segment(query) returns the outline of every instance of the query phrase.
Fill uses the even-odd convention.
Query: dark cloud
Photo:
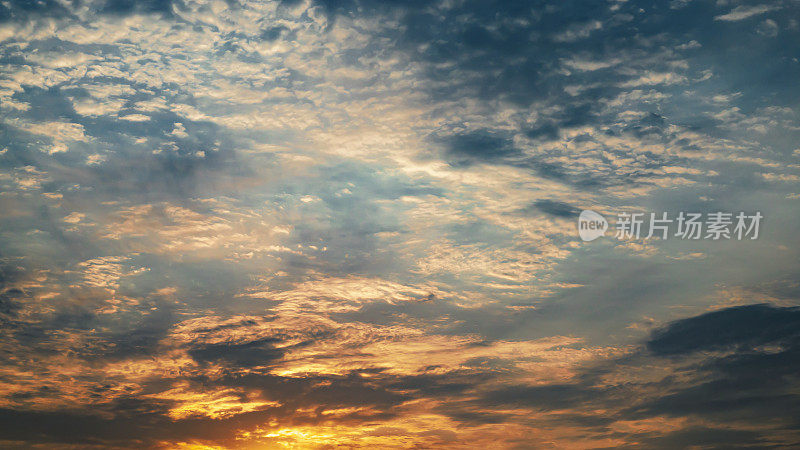
[[[496,161],[519,154],[518,150],[514,148],[511,138],[503,133],[490,130],[474,130],[476,131],[465,132],[443,137],[438,137],[433,139],[443,143],[446,149],[446,157],[452,160],[455,165],[467,165],[478,162],[489,162]]]
[[[185,8],[183,0],[108,0],[100,2],[84,2],[80,0],[70,0],[62,2],[53,0],[11,0],[0,3],[0,23],[9,21],[24,22],[42,18],[62,19],[76,19],[75,10],[90,5],[94,8],[94,12],[100,14],[120,15],[141,14],[157,14],[167,17],[173,17],[174,8]]]
[[[763,305],[749,305],[721,310],[674,322],[662,330],[656,331],[647,346],[656,355],[683,363],[684,370],[689,370],[695,383],[671,383],[666,394],[629,409],[634,416],[649,415],[695,416],[730,422],[746,422],[766,425],[771,424],[788,432],[800,430],[799,413],[800,397],[797,393],[798,381],[795,375],[800,368],[800,334],[798,330],[798,309]],[[719,352],[698,354],[707,356],[697,359],[696,352]],[[763,439],[772,434],[765,430],[762,434]]]
[[[19,301],[20,298],[24,296],[24,293],[18,289],[13,288],[0,293],[0,316],[12,317],[16,316],[17,311],[21,308]]]
[[[260,36],[262,40],[269,41],[274,41],[279,38],[283,34],[289,31],[288,27],[282,26],[274,26],[265,29],[261,32]]]
[[[285,353],[289,349],[281,348],[277,348],[273,345],[282,341],[280,338],[264,338],[259,340],[238,344],[226,343],[206,345],[201,347],[189,350],[189,355],[197,361],[201,363],[212,362],[223,362],[238,367],[263,366],[271,365],[275,360],[279,360]]]
[[[583,368],[573,382],[545,384],[535,386],[520,384],[482,390],[479,400],[452,403],[440,409],[455,419],[484,424],[507,419],[495,417],[494,410],[525,407],[541,411],[571,411],[552,419],[561,424],[570,423],[580,427],[587,435],[595,433],[611,435],[613,422],[663,417],[692,417],[709,423],[719,423],[719,427],[692,427],[672,432],[634,432],[623,437],[647,443],[646,448],[671,448],[676,445],[705,445],[709,448],[726,448],[738,441],[722,431],[739,424],[748,423],[748,429],[742,431],[740,444],[747,446],[771,446],[800,430],[796,373],[800,368],[800,342],[796,325],[797,309],[761,305],[749,305],[721,310],[673,322],[663,329],[655,331],[647,344],[648,350],[611,360],[592,363]],[[658,380],[645,381],[630,377],[619,383],[607,383],[605,379],[655,366],[669,368],[667,375]],[[595,414],[598,410],[607,411],[602,417]]]
[[[748,305],[713,312],[672,323],[667,327],[656,332],[653,337],[647,344],[648,348],[657,355],[667,355],[684,354],[699,351],[723,350],[731,347],[751,350],[758,346],[769,345],[800,344],[800,311],[796,308],[779,308],[768,305]]]
[[[543,199],[535,201],[532,207],[542,212],[558,217],[566,217],[564,218],[574,217],[578,215],[581,210],[566,203],[548,199]]]
[[[137,14],[160,14],[168,17],[172,16],[174,8],[183,8],[185,3],[181,0],[108,0],[98,8],[98,12],[102,14],[122,15]]]
[[[600,399],[604,397],[603,393],[580,385],[569,385],[550,384],[542,386],[511,386],[498,390],[486,392],[482,403],[488,406],[500,407],[509,405],[516,406],[528,406],[544,411],[569,409],[578,405],[585,406],[590,399]]]
[[[24,278],[24,273],[17,267],[4,261],[0,262],[0,323],[4,323],[10,320],[13,321],[24,304],[24,302],[30,300],[30,295],[24,291],[15,286],[17,282]]]
[[[61,2],[54,0],[11,0],[0,3],[0,23],[9,21],[22,22],[41,17],[62,18],[72,17],[71,13]]]
[[[715,428],[711,427],[695,426],[662,435],[655,436],[644,433],[638,436],[640,445],[623,446],[620,448],[642,448],[663,449],[686,448],[702,446],[702,448],[715,449],[728,449],[732,448],[745,449],[782,448],[779,444],[765,439],[758,431],[744,430],[738,430],[722,427]]]

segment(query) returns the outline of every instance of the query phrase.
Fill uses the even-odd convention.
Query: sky
[[[793,0],[430,1],[320,0],[260,1],[4,0],[0,2],[0,447],[11,448],[325,449],[330,448],[785,448],[800,447],[800,2]],[[681,239],[671,227],[667,238],[617,235],[624,213],[676,217],[681,213],[762,215],[757,237]],[[578,235],[578,217],[586,209],[608,218],[607,235],[587,242]]]

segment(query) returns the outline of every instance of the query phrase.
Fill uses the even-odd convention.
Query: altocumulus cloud
[[[798,249],[796,243],[800,173],[798,113],[798,5],[787,1],[759,4],[701,1],[516,2],[234,1],[2,1],[0,20],[0,445],[9,448],[351,447],[538,448],[798,447]],[[574,222],[583,208],[600,212],[761,211],[765,218],[758,241],[579,241]]]

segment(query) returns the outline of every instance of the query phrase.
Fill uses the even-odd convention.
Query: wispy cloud
[[[726,14],[715,16],[713,20],[722,21],[727,21],[731,22],[744,20],[751,17],[759,15],[778,9],[776,6],[762,5],[748,6],[742,5],[736,7]]]

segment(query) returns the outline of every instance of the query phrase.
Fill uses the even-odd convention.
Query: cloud
[[[266,338],[258,340],[242,343],[230,343],[210,344],[199,348],[193,349],[188,352],[191,357],[200,363],[222,361],[240,368],[252,366],[260,366],[269,365],[271,361],[279,359],[283,356],[284,351],[273,347],[271,344],[281,341],[277,338]]]
[[[28,21],[33,17],[62,17],[69,16],[69,10],[60,2],[53,0],[47,0],[32,2],[21,0],[11,0],[3,3],[0,7],[0,23],[12,21],[17,22],[24,22]]]
[[[714,20],[732,22],[744,20],[751,17],[763,14],[778,8],[765,5],[748,6],[742,5],[737,7],[725,14],[714,17]]]
[[[171,0],[151,0],[141,1],[119,0],[108,0],[99,8],[99,12],[103,13],[116,14],[153,13],[162,13],[168,16],[172,14],[174,8],[180,8],[184,6],[183,2],[179,0],[175,1]]]
[[[554,216],[567,218],[576,217],[580,210],[577,208],[566,203],[547,199],[539,200],[533,203],[533,207],[543,212]]]
[[[661,355],[681,354],[699,351],[723,350],[727,347],[733,347],[754,349],[766,345],[781,345],[797,338],[794,331],[800,321],[800,312],[795,308],[777,308],[767,305],[746,305],[705,314],[701,316],[672,323],[666,328],[655,333],[653,337],[648,343],[648,348],[655,353]]]
[[[710,2],[606,3],[311,1],[307,2],[115,1],[92,2],[3,2],[0,6],[0,317],[0,424],[5,446],[208,447],[568,447],[797,446],[797,297],[796,201],[797,185],[797,27],[765,6],[737,7],[726,15]],[[658,241],[619,243],[609,237],[585,244],[567,224],[584,206],[600,212],[763,211],[762,238],[753,242]]]
[[[464,158],[470,160],[492,160],[504,157],[511,156],[516,152],[510,139],[490,130],[478,130],[475,131],[457,134],[446,138],[447,152],[455,158]]]

